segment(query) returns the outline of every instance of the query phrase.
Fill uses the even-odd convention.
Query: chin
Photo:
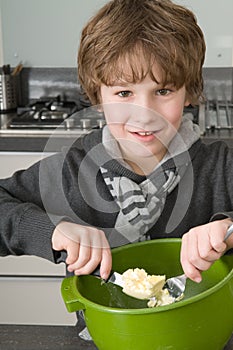
[[[154,163],[157,163],[162,159],[166,152],[166,150],[164,151],[156,149],[157,150],[149,149],[144,149],[142,150],[134,148],[135,149],[131,150],[131,154],[133,154],[139,158],[144,159],[144,161],[150,161]]]

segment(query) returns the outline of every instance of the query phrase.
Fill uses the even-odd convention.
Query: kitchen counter
[[[29,326],[19,325],[21,326],[13,325],[0,325],[0,350],[61,350],[59,349],[68,350],[97,350],[96,346],[94,345],[92,341],[85,341],[81,339],[78,335],[83,326],[78,324],[75,326]],[[233,334],[228,343],[223,350],[233,350]]]
[[[81,339],[78,334],[82,330],[83,326],[77,324],[77,326],[51,326],[29,325],[0,325],[0,350],[60,350],[96,350],[96,347],[92,341],[86,341]]]
[[[79,134],[68,131],[65,133],[56,135],[51,138],[45,134],[22,134],[17,135],[8,133],[2,133],[0,130],[0,152],[44,152],[45,150],[51,152],[58,152],[64,147],[69,147],[83,134],[79,132]]]
[[[80,137],[86,133],[91,131],[76,131],[72,130],[68,131],[58,132],[51,137],[47,134],[43,134],[43,132],[25,133],[22,132],[17,134],[6,132],[0,130],[0,152],[41,152],[45,151],[54,152],[59,152],[64,146],[69,147]],[[233,133],[226,131],[216,133],[209,133],[202,137],[203,142],[207,144],[211,143],[217,140],[223,140],[229,147],[233,147]]]

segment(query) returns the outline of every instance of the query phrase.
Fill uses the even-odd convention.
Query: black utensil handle
[[[67,257],[67,252],[64,250],[60,250],[62,251],[54,251],[55,253],[55,258],[57,263],[64,262],[66,261]],[[91,273],[91,275],[101,278],[100,273],[100,265],[98,265],[96,269]]]
[[[67,254],[68,253],[64,250],[60,250],[62,251],[54,251],[55,253],[55,259],[57,263],[66,262]],[[101,278],[100,273],[100,265],[98,265],[96,269],[91,273],[91,275],[95,276],[99,278]]]
[[[56,263],[66,262],[67,256],[67,252],[65,250],[57,251],[54,250],[54,255]]]
[[[101,278],[100,273],[100,266],[98,265],[96,269],[91,273],[91,275]]]

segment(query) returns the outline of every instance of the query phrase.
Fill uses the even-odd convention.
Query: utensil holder
[[[1,74],[0,77],[0,113],[6,113],[17,109],[18,95],[19,77],[17,76],[13,76],[9,74]]]

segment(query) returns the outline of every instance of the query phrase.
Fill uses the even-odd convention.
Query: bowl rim
[[[75,290],[78,297],[79,302],[83,304],[86,310],[86,305],[94,308],[102,312],[114,313],[125,314],[129,315],[130,314],[145,314],[158,313],[168,311],[172,311],[172,310],[184,307],[187,305],[195,303],[207,297],[225,286],[233,277],[233,268],[222,280],[212,287],[196,295],[191,297],[172,304],[150,308],[131,309],[125,308],[124,309],[107,306],[96,303],[86,298],[81,294],[77,288]],[[160,238],[162,239],[157,239],[140,242],[130,244],[118,247],[112,249],[113,252],[126,249],[130,245],[131,247],[135,246],[139,244],[144,245],[150,244],[152,240],[159,243],[169,242],[180,243],[182,239],[178,238]],[[77,285],[77,281],[80,276],[73,276],[75,285]]]

